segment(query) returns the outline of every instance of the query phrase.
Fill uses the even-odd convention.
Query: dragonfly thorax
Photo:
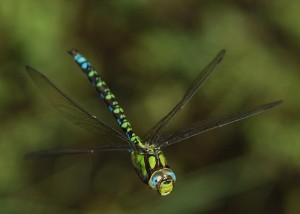
[[[131,151],[131,158],[136,171],[139,176],[144,183],[149,185],[150,189],[157,190],[160,195],[166,195],[170,193],[173,188],[173,184],[175,183],[176,177],[174,173],[170,170],[167,164],[166,159],[164,155],[160,149],[155,149],[150,152],[146,151],[145,152],[135,151]]]

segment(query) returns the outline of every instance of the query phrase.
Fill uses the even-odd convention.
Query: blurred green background
[[[198,0],[176,1],[141,0],[71,1],[15,1],[1,0],[0,5],[0,208],[0,213],[209,213],[289,213],[300,213],[300,118],[299,114],[300,100],[299,92],[300,76],[300,2],[296,0],[251,1],[245,0],[218,1]],[[224,47],[227,51],[225,59],[193,99],[170,125],[169,130],[179,129],[201,120],[233,112],[282,98],[285,102],[276,108],[247,120],[212,131],[166,148],[164,152],[178,179],[174,191],[168,197],[161,197],[141,182],[132,167],[129,155],[125,152],[117,152],[65,157],[54,159],[28,161],[22,160],[25,153],[43,149],[55,148],[86,147],[104,143],[64,119],[48,102],[26,73],[24,66],[28,63],[42,72],[97,116],[118,129],[117,124],[85,77],[66,52],[69,48],[77,48],[93,63],[116,95],[135,131],[142,136],[179,101],[189,84],[205,65]]]

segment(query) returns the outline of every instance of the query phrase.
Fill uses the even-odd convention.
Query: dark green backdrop
[[[194,0],[181,1],[135,0],[78,1],[37,1],[33,0],[17,1],[3,0],[0,4],[0,213],[195,213],[257,213],[300,213],[300,124],[299,120],[300,48],[300,3],[296,0],[251,1],[243,0],[222,1]],[[71,48],[77,48],[94,64],[118,98],[135,130],[141,136],[149,129],[177,103],[192,80],[220,49],[227,48],[225,59],[193,99],[177,117],[169,129],[174,130],[204,119],[236,111],[282,98],[285,102],[281,106],[252,118],[190,139],[165,149],[166,156],[178,178],[174,191],[167,197],[161,197],[141,182],[134,171],[127,153],[118,152],[87,156],[74,156],[47,160],[23,161],[23,154],[41,149],[78,146],[89,146],[104,143],[101,139],[97,139],[62,118],[42,95],[26,73],[24,66],[29,64],[41,71],[100,118],[117,128],[117,124],[70,56],[65,52]]]

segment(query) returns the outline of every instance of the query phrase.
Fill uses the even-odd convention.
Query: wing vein
[[[158,143],[159,146],[163,147],[168,146],[186,139],[205,132],[224,126],[244,119],[255,115],[263,112],[267,110],[271,109],[275,107],[283,102],[282,100],[278,100],[273,102],[257,106],[249,110],[241,111],[230,115],[217,118],[203,121],[199,123],[188,128],[182,129],[165,135]]]

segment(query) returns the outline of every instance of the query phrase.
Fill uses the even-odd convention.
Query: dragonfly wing
[[[283,102],[282,100],[279,100],[274,102],[258,106],[255,107],[249,110],[243,111],[226,116],[214,119],[204,121],[191,127],[184,129],[168,134],[165,135],[157,144],[162,147],[168,146],[186,139],[202,133],[205,132],[236,122],[257,114],[263,112],[267,110],[275,107]]]
[[[166,126],[168,125],[171,120],[184,106],[192,97],[203,84],[218,64],[220,63],[224,56],[225,52],[225,50],[221,50],[217,55],[202,71],[196,78],[193,82],[188,89],[186,93],[180,102],[164,117],[147,133],[145,137],[145,141],[150,142],[148,143],[156,145],[156,141],[157,142]]]
[[[115,143],[121,141],[128,143],[128,141],[126,137],[102,121],[99,120],[82,107],[72,98],[68,96],[51,81],[45,76],[30,66],[26,66],[26,69],[33,80],[39,88],[44,94],[55,108],[61,113],[68,119],[77,125],[83,128],[89,132],[93,134],[97,135],[104,139],[108,142]]]
[[[130,148],[130,146],[122,143],[119,144],[111,144],[103,145],[91,148],[77,149],[65,149],[47,150],[43,150],[26,154],[25,154],[24,158],[26,159],[43,158],[53,158],[61,156],[69,155],[84,154],[92,154],[101,152],[106,151],[123,151],[127,150],[127,152]]]

